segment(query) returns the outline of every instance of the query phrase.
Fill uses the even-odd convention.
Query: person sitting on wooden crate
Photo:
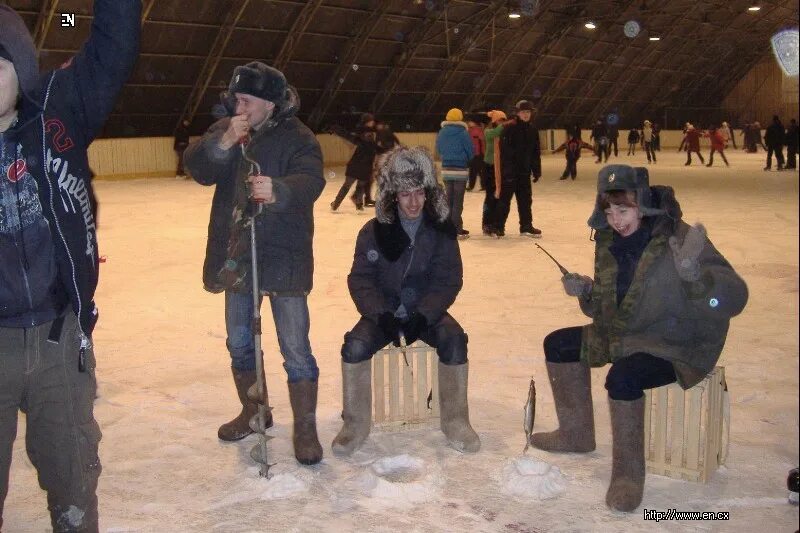
[[[531,443],[535,448],[556,452],[589,452],[595,450],[595,441],[590,374],[590,368],[612,363],[605,384],[609,397],[613,444],[612,475],[606,498],[607,506],[620,511],[634,511],[642,501],[645,476],[644,429],[644,390],[676,382],[685,389],[694,386],[713,370],[723,348],[731,318],[742,311],[749,297],[746,284],[707,238],[703,225],[690,226],[683,221],[681,209],[670,186],[649,186],[648,170],[624,165],[608,165],[599,172],[595,208],[587,224],[595,231],[595,278],[569,273],[561,279],[568,295],[577,297],[582,311],[594,320],[589,325],[555,330],[543,340],[548,374],[553,393],[560,429],[547,433],[533,433]]]
[[[436,349],[439,359],[438,368],[441,427],[450,446],[461,452],[478,452],[481,442],[469,422],[467,395],[468,372],[467,351],[467,335],[459,324],[447,311],[454,302],[463,284],[463,270],[456,229],[449,217],[447,198],[439,182],[432,155],[425,147],[399,147],[381,156],[377,165],[378,187],[375,218],[366,223],[358,235],[352,268],[348,278],[349,291],[361,317],[353,329],[345,334],[342,350],[343,402],[343,427],[333,441],[332,451],[339,456],[350,455],[363,444],[370,432],[372,416],[371,361],[374,354],[391,342],[398,346],[403,335],[408,346],[419,339]]]

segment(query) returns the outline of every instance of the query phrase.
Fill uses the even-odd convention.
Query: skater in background
[[[499,174],[501,180],[495,192],[495,198],[498,200],[494,228],[495,235],[500,237],[505,234],[505,225],[510,209],[511,198],[515,196],[519,215],[520,236],[540,237],[543,232],[533,226],[532,211],[532,181],[537,182],[541,176],[541,164],[540,143],[538,129],[531,124],[535,111],[530,101],[522,100],[516,104],[516,120],[505,127],[499,141]],[[494,169],[497,176],[498,169]]]
[[[481,441],[470,425],[467,396],[468,374],[467,335],[459,324],[448,312],[463,285],[463,268],[456,231],[449,216],[445,192],[439,184],[432,155],[424,147],[400,148],[379,157],[376,217],[367,223],[358,234],[352,268],[347,280],[350,294],[361,317],[352,330],[345,334],[342,349],[343,409],[343,426],[331,445],[336,455],[348,456],[361,447],[370,432],[372,416],[371,361],[374,354],[389,343],[400,346],[402,336],[409,346],[419,338],[435,349],[439,357],[438,374],[441,426],[449,445],[461,452],[478,452]]]
[[[702,164],[706,163],[700,151],[700,140],[701,134],[692,124],[688,124],[685,133],[684,137],[681,143],[681,147],[686,146],[687,159],[685,163],[685,166],[691,165],[692,158],[691,153],[696,153]],[[682,149],[679,147],[678,152]]]
[[[640,132],[635,128],[629,129],[628,138],[628,156],[635,155],[635,146],[639,143],[640,139]]]
[[[608,144],[609,139],[608,138],[607,127],[602,119],[598,119],[592,129],[590,136],[590,141],[593,140],[597,159],[596,159],[595,163],[602,163],[604,156],[607,162],[609,153]]]
[[[401,144],[399,139],[392,130],[390,126],[385,122],[376,120],[375,125],[376,132],[377,154],[378,155],[385,153],[400,145]],[[374,207],[374,203],[373,205],[369,207]]]
[[[644,421],[644,390],[676,382],[685,390],[702,381],[714,368],[724,346],[730,319],[742,311],[749,295],[745,283],[708,239],[703,225],[686,225],[671,186],[649,186],[647,169],[612,164],[599,171],[596,202],[588,224],[595,232],[595,277],[569,273],[562,278],[566,293],[577,298],[581,309],[593,322],[588,325],[555,330],[544,339],[546,366],[554,398],[559,429],[548,433],[533,433],[530,442],[534,447],[551,452],[592,452],[595,448],[595,438],[590,368],[611,364],[605,383],[609,399],[613,447],[611,481],[605,497],[609,508],[630,513],[641,504],[645,480]]]
[[[660,135],[662,128],[658,123],[654,123],[652,127],[653,127],[653,151],[661,151]]]
[[[92,202],[93,191],[87,151],[94,138],[99,135],[133,67],[139,51],[141,2],[137,0],[96,0],[92,3],[94,16],[87,39],[80,51],[57,69],[40,73],[36,46],[22,17],[4,2],[0,7],[0,188],[0,530],[3,523],[3,512],[20,411],[25,412],[25,449],[45,493],[53,532],[98,532],[98,501],[96,493],[101,467],[98,451],[101,430],[93,415],[97,387],[92,334],[99,316],[94,300],[98,279],[97,231]]]
[[[619,130],[618,125],[614,124],[615,125],[609,125],[607,129],[608,133],[608,145],[607,152],[609,156],[611,152],[613,146],[613,153],[615,157],[618,157],[618,146]],[[607,161],[608,155],[606,159]]]
[[[466,190],[471,191],[475,188],[476,181],[480,180],[480,191],[485,191],[485,184],[483,178],[483,168],[485,153],[485,139],[483,127],[476,119],[476,117],[471,117],[467,122],[469,134],[473,144],[473,156],[469,163],[469,178]]]
[[[189,131],[189,126],[190,124],[188,120],[182,120],[181,122],[175,131],[173,147],[177,157],[177,162],[176,177],[186,177],[183,164],[183,155],[189,143],[190,138]]]
[[[316,431],[316,413],[319,370],[309,342],[310,319],[307,299],[312,287],[313,263],[313,206],[325,186],[321,148],[315,136],[296,116],[299,109],[299,96],[280,71],[260,62],[253,62],[235,68],[227,91],[236,100],[228,100],[229,115],[212,124],[202,138],[190,144],[185,155],[186,168],[200,185],[215,185],[203,274],[204,287],[211,293],[225,293],[225,320],[232,375],[242,410],[235,418],[219,427],[218,438],[224,441],[237,441],[253,433],[248,421],[257,413],[259,402],[269,406],[266,390],[263,397],[249,397],[248,391],[256,382],[256,350],[253,327],[253,304],[249,221],[257,203],[262,212],[255,217],[258,264],[258,283],[261,295],[268,295],[278,341],[288,379],[289,400],[294,417],[293,444],[296,461],[306,465],[320,463],[323,453]],[[267,411],[266,428],[273,426],[272,414]]]
[[[482,211],[482,231],[484,235],[496,235],[495,222],[497,207],[497,199],[495,195],[497,185],[501,180],[499,174],[500,167],[499,160],[499,143],[500,137],[506,125],[511,123],[504,112],[499,110],[492,110],[487,113],[490,120],[484,130],[486,149],[483,168],[485,187],[485,196]]]
[[[469,235],[469,231],[464,229],[462,216],[464,197],[469,171],[470,162],[473,158],[473,143],[468,132],[467,124],[463,121],[463,114],[460,109],[452,108],[448,112],[435,141],[436,150],[440,155],[442,163],[442,177],[445,184],[451,218],[460,238],[465,238]]]
[[[349,132],[337,126],[331,128],[331,133],[335,134],[355,146],[355,150],[347,164],[345,171],[345,180],[330,206],[333,211],[337,210],[355,182],[356,188],[350,198],[358,211],[363,211],[365,200],[369,200],[367,190],[373,170],[373,166],[378,147],[376,140],[375,121],[374,116],[368,112],[361,115],[359,123],[354,132]]]
[[[728,123],[723,121],[722,124],[718,130],[722,136],[724,141],[725,147],[726,149],[730,142],[735,150],[737,148],[733,132],[729,126]]]
[[[784,164],[783,147],[785,140],[785,130],[778,116],[774,115],[772,120],[772,124],[767,128],[764,138],[767,150],[766,166],[764,168],[765,171],[771,170],[772,164],[772,157],[774,153],[777,164],[777,171],[783,170]]]
[[[577,163],[580,158],[580,153],[582,149],[594,150],[591,145],[574,136],[551,152],[554,154],[561,151],[565,151],[566,166],[559,180],[566,180],[569,176],[573,180],[575,180],[577,176]]]
[[[657,163],[655,151],[653,148],[653,130],[651,122],[648,120],[644,120],[643,125],[641,138],[642,146],[646,154],[648,164],[651,163]]]
[[[726,146],[725,139],[721,131],[714,126],[712,126],[709,131],[703,134],[703,136],[709,138],[711,144],[711,148],[708,166],[710,168],[713,164],[714,156],[715,152],[719,152],[720,156],[725,163],[726,167],[730,166],[724,152]]]
[[[798,125],[796,119],[791,119],[789,127],[786,129],[785,140],[787,148],[786,169],[797,169],[798,133]]]

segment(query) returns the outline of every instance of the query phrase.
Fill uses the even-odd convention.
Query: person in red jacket
[[[705,166],[710,167],[713,165],[713,160],[715,152],[719,152],[720,156],[724,162],[726,166],[730,166],[724,152],[726,141],[724,136],[716,126],[712,126],[709,131],[704,133],[703,136],[709,138],[711,143],[711,149],[709,163]]]
[[[691,165],[691,157],[692,151],[696,153],[700,160],[702,165],[706,163],[700,151],[700,133],[693,125],[689,124],[686,129],[684,138],[680,146],[686,146],[687,156],[686,166]]]
[[[470,137],[473,144],[473,157],[469,162],[469,175],[466,191],[472,191],[478,178],[483,176],[483,168],[486,144],[482,125],[480,125],[474,116],[467,119],[468,131]],[[485,190],[485,184],[483,179],[481,179],[480,188],[481,191]]]

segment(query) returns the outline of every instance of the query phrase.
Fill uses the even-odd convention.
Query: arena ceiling
[[[350,124],[360,112],[371,111],[391,123],[395,130],[433,131],[450,107],[459,107],[467,111],[510,107],[521,98],[536,101],[539,127],[562,127],[575,123],[587,125],[603,113],[617,112],[622,126],[639,123],[645,114],[659,117],[665,108],[682,109],[716,107],[753,65],[770,53],[769,39],[777,30],[798,24],[798,1],[790,0],[404,0],[143,0],[142,45],[139,61],[103,133],[105,137],[170,135],[181,118],[192,119],[192,133],[200,133],[212,120],[211,111],[237,65],[256,60],[278,67],[298,90],[302,103],[300,117],[318,131],[333,123]],[[76,52],[89,33],[93,0],[4,0],[23,15],[39,49],[42,69],[56,67]],[[624,28],[627,21],[636,21],[640,29],[634,37],[626,36]],[[61,27],[62,14],[74,14],[75,26]],[[592,31],[584,26],[591,20],[598,26]],[[508,18],[511,11],[519,11],[520,18]],[[759,11],[747,10],[758,3]]]

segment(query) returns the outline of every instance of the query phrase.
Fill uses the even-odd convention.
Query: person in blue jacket
[[[457,108],[452,108],[448,112],[436,139],[436,149],[442,159],[442,177],[445,183],[451,218],[460,238],[467,238],[470,232],[464,229],[462,217],[464,196],[469,175],[469,163],[473,156],[473,143],[468,131],[468,126],[463,120],[463,112]]]
[[[47,497],[53,531],[98,531],[97,483],[101,470],[97,447],[102,433],[92,414],[96,390],[95,365],[91,336],[98,314],[93,299],[98,277],[98,253],[87,148],[103,127],[138,55],[141,14],[141,0],[95,0],[90,36],[80,52],[56,70],[40,74],[34,42],[21,17],[7,5],[0,5],[0,173],[0,301],[0,524],[9,481],[9,473],[19,409],[26,413],[26,449]]]

